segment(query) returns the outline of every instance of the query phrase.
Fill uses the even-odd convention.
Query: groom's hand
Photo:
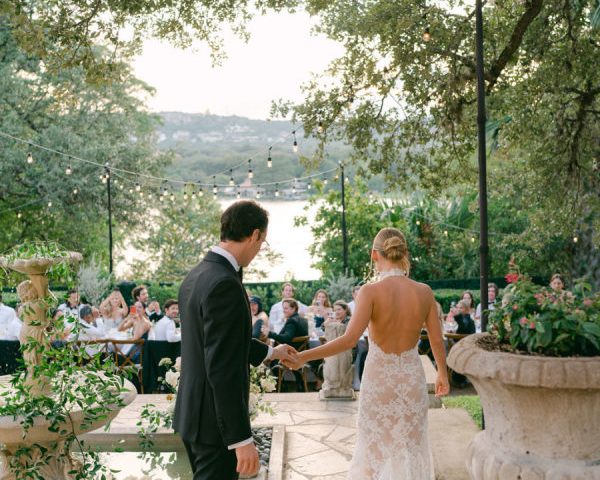
[[[281,344],[274,348],[272,354],[270,358],[272,360],[279,360],[284,363],[294,363],[297,359],[297,352],[292,346],[285,344]]]
[[[241,447],[236,448],[235,451],[237,459],[237,466],[236,470],[240,475],[253,476],[258,472],[260,467],[258,452],[254,443],[250,443]]]

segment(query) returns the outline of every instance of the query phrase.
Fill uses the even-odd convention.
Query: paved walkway
[[[277,413],[273,416],[262,414],[256,420],[255,425],[286,425],[284,480],[344,480],[349,467],[356,436],[356,420],[358,401],[320,401],[317,393],[284,393],[266,395]],[[437,480],[468,480],[464,465],[467,445],[477,432],[477,427],[465,411],[461,409],[429,409],[429,431]],[[123,448],[128,449],[137,446],[136,423],[143,405],[150,403],[166,407],[165,397],[161,395],[141,395],[114,420],[108,434],[101,431],[92,433],[101,444],[102,437],[108,441],[111,435],[118,434]],[[169,444],[160,449],[173,451],[180,440],[173,435],[167,435]]]

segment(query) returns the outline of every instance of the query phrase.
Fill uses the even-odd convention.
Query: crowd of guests
[[[167,300],[161,308],[158,301],[149,298],[147,288],[142,285],[133,289],[131,307],[127,303],[120,290],[116,288],[97,306],[81,302],[80,295],[76,289],[69,290],[64,302],[50,313],[55,328],[50,341],[55,346],[61,346],[71,342],[103,340],[107,339],[136,341],[150,339],[171,342],[181,342],[178,301],[174,299]],[[17,305],[16,309],[4,305],[0,293],[0,340],[19,340],[21,330],[23,323],[23,305]],[[121,347],[125,355],[130,349],[132,343]],[[139,348],[135,353],[134,361],[139,361]]]

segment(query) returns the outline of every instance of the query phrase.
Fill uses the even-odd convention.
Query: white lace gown
[[[434,476],[427,432],[428,395],[424,371],[416,347],[400,354],[386,354],[375,342],[371,341],[361,383],[358,423],[358,435],[351,467],[348,476],[348,480],[432,480]]]

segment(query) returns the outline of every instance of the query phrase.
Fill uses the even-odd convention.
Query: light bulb
[[[573,237],[573,242],[576,243],[578,242],[578,237],[576,236]]]
[[[176,198],[173,192],[172,194],[171,192],[170,199],[173,203],[174,202]]]
[[[216,184],[214,184],[213,187],[213,192],[215,195],[218,191],[218,188]]]
[[[72,170],[71,165],[68,165],[65,171],[66,176],[67,175],[71,175],[72,174]]]
[[[139,192],[141,189],[141,187],[139,183],[136,183],[135,186],[135,190]]]
[[[188,196],[187,191],[186,193],[184,193],[183,197],[185,202],[186,201],[188,200]]]
[[[475,237],[471,237],[471,242],[474,243],[475,241]]]
[[[76,188],[73,189],[73,194],[76,195],[78,194],[78,189]]]
[[[204,196],[204,192],[202,187],[201,187],[198,193],[199,197],[203,197]]]
[[[241,192],[238,190],[236,194],[237,199],[240,199],[241,197]]]
[[[27,155],[27,162],[28,164],[32,164],[34,161],[33,157],[31,152],[30,151]]]
[[[261,196],[259,191],[257,191],[256,196],[257,199],[260,199]]]
[[[318,124],[317,129],[318,133],[322,134],[324,131],[324,127],[322,121],[319,121]]]
[[[233,169],[230,169],[230,176],[229,185],[234,187],[235,183],[233,176]]]
[[[48,203],[48,207],[52,207],[52,203],[50,200]]]
[[[18,212],[17,214],[17,218],[19,218],[19,220],[22,216],[21,212]]]
[[[428,42],[431,40],[431,35],[429,27],[426,27],[423,33],[423,37],[422,35],[423,41]]]
[[[444,230],[444,235],[447,236],[448,236],[448,230]]]
[[[194,192],[196,191],[192,192],[191,197],[192,200],[195,200],[196,198],[196,192]]]
[[[323,184],[326,185],[328,184],[328,179],[325,177],[323,181]]]
[[[160,195],[159,198],[160,202],[163,202],[164,200],[164,196]]]
[[[279,197],[280,193],[278,189],[275,191],[275,197]]]
[[[119,189],[122,190],[123,190],[124,187],[123,184],[120,183],[119,185]]]
[[[299,148],[298,147],[297,141],[295,140],[294,139],[293,146],[292,148],[294,153],[298,153]]]
[[[420,220],[416,220],[416,225],[420,225]]]
[[[134,189],[133,188],[129,188],[129,193],[133,193],[134,191]]]
[[[271,155],[272,147],[271,145],[268,150],[268,154],[267,165],[268,168],[272,168],[272,159]]]

